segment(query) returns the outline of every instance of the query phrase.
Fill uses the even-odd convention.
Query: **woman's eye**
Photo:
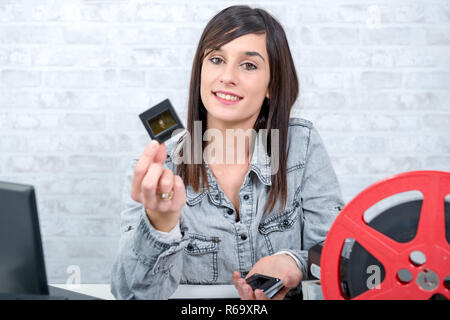
[[[257,68],[254,64],[250,63],[244,63],[243,65],[245,70],[256,70]]]
[[[222,60],[223,59],[216,57],[214,57],[209,60],[214,64],[220,64]]]

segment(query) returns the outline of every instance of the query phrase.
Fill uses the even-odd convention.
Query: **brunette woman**
[[[122,231],[119,253],[112,270],[112,293],[119,299],[165,299],[171,296],[180,284],[234,284],[243,299],[268,299],[260,290],[253,291],[244,279],[257,272],[282,279],[286,287],[273,298],[279,299],[300,294],[300,282],[307,278],[307,249],[324,239],[331,225],[343,204],[337,178],[319,134],[310,121],[290,117],[290,111],[297,98],[299,87],[296,71],[284,30],[280,24],[266,11],[245,6],[232,6],[218,13],[207,25],[200,39],[193,63],[189,93],[187,130],[163,144],[152,140],[139,159],[133,162],[126,197],[132,196],[122,214]]]

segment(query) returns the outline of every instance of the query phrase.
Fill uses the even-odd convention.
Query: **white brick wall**
[[[184,120],[186,115],[188,81],[195,47],[205,24],[217,12],[226,6],[245,2],[236,1],[216,2],[197,0],[184,1],[54,0],[0,0],[0,179],[34,184],[37,189],[49,282],[66,282],[68,265],[80,265],[82,283],[109,282],[109,269],[117,248],[121,182],[128,160],[140,154],[149,139],[137,116],[142,110],[169,97]],[[404,171],[430,169],[450,171],[450,0],[397,1],[333,0],[276,1],[246,2],[264,8],[276,16],[285,27],[300,77],[301,95],[292,114],[312,120],[320,131],[334,163],[347,202],[364,188],[381,178]]]

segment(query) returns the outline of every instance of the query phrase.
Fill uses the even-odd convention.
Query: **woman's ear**
[[[265,96],[267,99],[270,99],[269,89],[268,89]]]

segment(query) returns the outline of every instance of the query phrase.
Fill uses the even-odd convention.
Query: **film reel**
[[[450,204],[445,202],[445,197],[450,194],[450,173],[434,171],[416,171],[396,175],[378,182],[358,194],[341,212],[333,224],[327,236],[321,255],[321,280],[324,299],[429,299],[450,298],[449,282],[450,278]],[[417,190],[423,195],[423,200],[406,202],[393,207],[382,213],[368,223],[364,220],[364,212],[375,204],[392,195]],[[367,268],[371,266],[379,268],[381,281],[372,288],[367,288]]]

